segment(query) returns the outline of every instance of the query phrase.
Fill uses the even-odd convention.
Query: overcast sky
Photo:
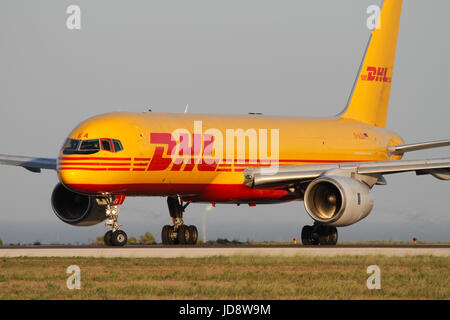
[[[368,5],[382,3],[376,0],[262,1],[221,0],[133,1],[59,1],[3,0],[0,4],[0,153],[9,154],[54,157],[68,134],[78,123],[93,115],[114,111],[143,111],[151,107],[154,111],[183,112],[186,104],[190,103],[190,113],[243,114],[250,112],[287,116],[333,116],[344,108],[369,35],[366,23]],[[404,0],[387,126],[398,133],[409,143],[450,138],[450,41],[448,36],[450,4],[448,0]],[[368,217],[354,225],[339,229],[339,241],[398,240],[450,241],[450,183],[409,173],[387,176],[388,186],[374,186],[375,207]],[[54,215],[50,203],[50,195],[58,180],[55,172],[31,173],[21,168],[2,166],[0,170],[0,237],[6,243],[29,242],[87,242],[107,231],[103,223],[93,227],[75,227],[65,224]],[[301,201],[279,205],[241,206],[219,205],[207,214],[207,239],[271,240],[286,241],[298,236],[303,225],[312,223]],[[170,222],[165,198],[127,198],[120,212],[119,221],[129,236],[138,236],[149,230],[159,241],[162,226]],[[198,225],[201,237],[202,214],[207,205],[194,203],[186,210],[185,223]],[[81,31],[66,28],[67,8],[71,3],[81,7]],[[450,148],[409,153],[404,159],[448,157]]]

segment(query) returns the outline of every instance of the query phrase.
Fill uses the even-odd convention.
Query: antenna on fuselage
[[[188,113],[189,105],[190,104],[186,104],[185,111],[184,112],[185,114]]]

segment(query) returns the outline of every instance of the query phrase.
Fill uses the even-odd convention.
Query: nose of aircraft
[[[69,166],[64,164],[64,161],[59,160],[57,168],[57,174],[60,181],[63,185],[70,189],[74,191],[83,192],[80,188],[82,185],[86,184],[86,178],[87,180],[86,172],[80,170],[76,170]]]

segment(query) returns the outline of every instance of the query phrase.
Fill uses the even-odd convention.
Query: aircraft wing
[[[323,175],[337,175],[345,173],[352,177],[357,175],[375,178],[374,183],[381,175],[412,171],[419,175],[426,174],[431,174],[437,178],[443,180],[450,180],[450,158],[443,158],[441,159],[417,160],[403,160],[377,161],[353,163],[336,163],[312,165],[296,165],[279,167],[274,174],[267,171],[267,168],[248,168],[243,172],[245,177],[244,184],[253,188],[260,188],[280,186],[287,186],[310,181],[315,179]]]
[[[6,155],[0,154],[0,165],[20,166],[30,171],[38,173],[43,169],[56,170],[56,159],[52,158],[27,157],[23,156],[18,156]]]

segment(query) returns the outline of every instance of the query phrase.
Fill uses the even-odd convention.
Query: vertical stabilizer
[[[346,109],[339,115],[343,118],[349,118],[376,126],[384,128],[386,124],[392,78],[398,34],[402,4],[402,0],[385,0],[383,4],[377,28],[373,30],[360,68],[351,94]]]

